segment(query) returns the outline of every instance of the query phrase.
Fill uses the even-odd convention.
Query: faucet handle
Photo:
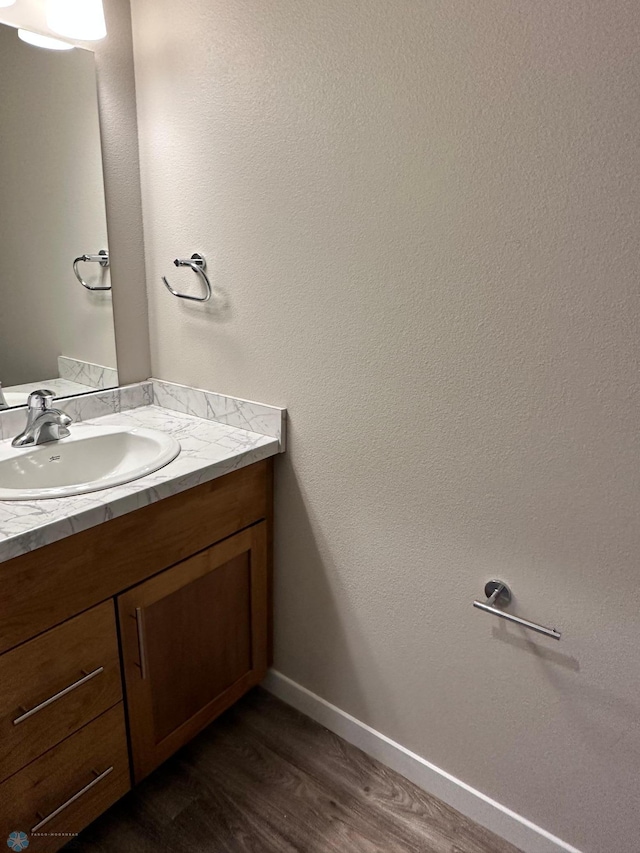
[[[38,389],[29,394],[27,403],[28,409],[43,412],[53,407],[54,394],[51,390],[45,389]]]

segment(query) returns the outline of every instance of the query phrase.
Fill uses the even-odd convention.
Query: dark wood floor
[[[180,850],[192,853],[414,853],[518,853],[514,847],[464,817],[306,717],[257,688],[64,848],[69,853],[167,853]]]

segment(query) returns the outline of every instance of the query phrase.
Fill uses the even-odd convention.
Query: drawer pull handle
[[[60,806],[45,817],[31,829],[31,835],[37,832],[43,827],[57,816],[73,803],[89,791],[113,771],[114,767],[112,766],[99,774],[94,770],[94,774],[97,774],[94,779]],[[37,817],[42,817],[39,813]]]
[[[89,673],[84,673],[83,677],[31,709],[26,711],[20,716],[13,720],[13,725],[18,725],[29,718],[81,686],[104,671],[104,667],[100,666],[95,670]]]
[[[147,677],[147,670],[148,672],[145,634],[144,613],[141,607],[136,607],[135,612],[135,617],[137,625],[137,633],[139,652],[139,665],[141,672],[141,676],[144,681]]]

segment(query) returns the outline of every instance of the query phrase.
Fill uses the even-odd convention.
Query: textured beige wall
[[[96,86],[93,54],[85,50],[57,52],[39,49],[20,41],[14,28],[0,25],[0,200],[0,379],[5,387],[57,377],[59,354],[116,368],[112,298],[109,292],[90,293],[80,286],[72,271],[74,257],[108,247]],[[97,265],[82,267],[82,274],[94,284],[109,282]]]
[[[277,669],[562,838],[592,853],[636,853],[638,846],[638,769],[640,758],[640,654],[638,306],[640,18],[636,1],[566,0],[445,0],[294,3],[290,0],[134,0],[133,9],[153,370],[160,377],[290,407],[290,449],[280,464],[277,501]],[[564,630],[562,643],[522,633],[472,609],[471,603],[491,575],[506,578],[516,592],[515,611]],[[198,249],[207,256],[218,294],[209,308],[177,302],[163,289],[160,274],[191,287],[189,271],[176,271],[170,260]]]

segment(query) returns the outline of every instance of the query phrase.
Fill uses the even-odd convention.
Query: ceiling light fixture
[[[18,35],[21,40],[27,43],[35,46],[52,50],[64,51],[73,49],[74,45],[68,43],[60,40],[24,29],[18,29]]]
[[[4,8],[7,7],[11,6],[15,4],[16,0],[0,0],[0,7]]]
[[[106,27],[102,0],[48,0],[47,9],[47,25],[54,32],[65,37],[85,41],[95,41],[106,37]]]

